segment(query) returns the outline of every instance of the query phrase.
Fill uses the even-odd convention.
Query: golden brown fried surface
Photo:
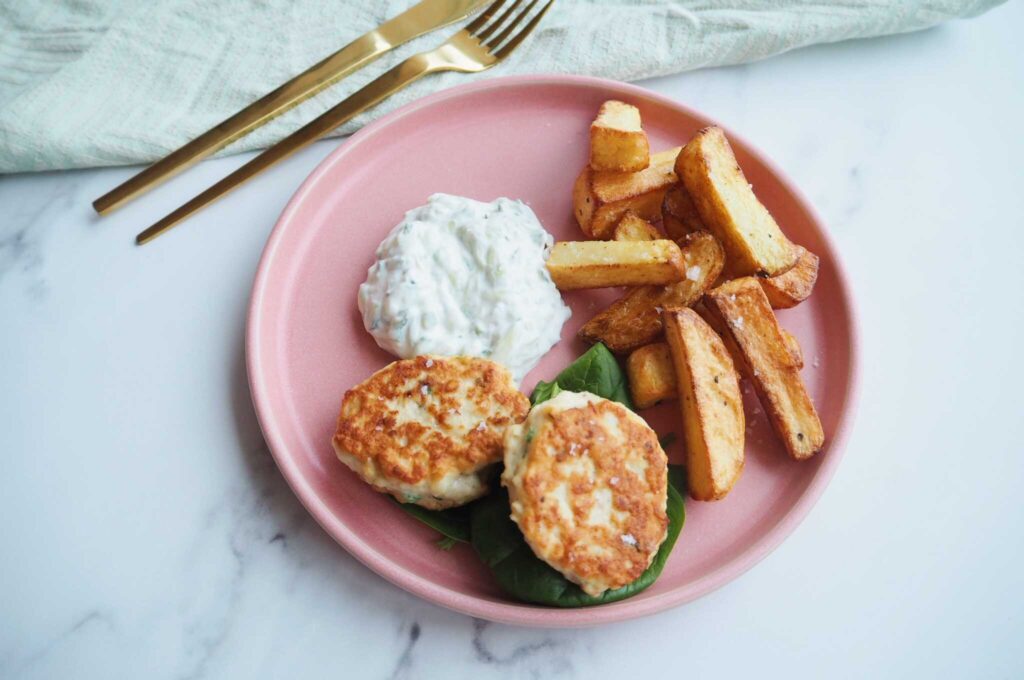
[[[681,146],[651,155],[649,166],[637,172],[620,172],[594,171],[588,164],[576,179],[573,190],[573,204],[574,214],[583,232],[592,238],[606,239],[611,237],[615,225],[627,210],[631,210],[645,220],[657,220],[660,216],[662,202],[667,188],[679,181],[673,168]]]
[[[513,517],[535,554],[593,596],[635,581],[652,561],[667,533],[667,458],[653,430],[640,417],[619,404],[585,393],[564,392],[534,408],[524,424],[509,430],[502,483],[508,488]]]
[[[737,374],[730,356],[721,339],[697,313],[690,309],[665,311],[665,333],[675,369],[687,454],[687,476],[690,495],[697,500],[718,500],[726,496],[740,477],[744,464],[745,438],[745,418]]]
[[[727,270],[734,276],[752,275],[773,276],[786,271],[796,263],[797,252],[763,204],[759,201],[739,166],[723,131],[716,127],[708,127],[698,132],[683,149],[676,161],[675,170],[693,201],[703,222],[721,241],[727,256]]]
[[[663,342],[657,342],[639,348],[633,351],[626,360],[626,369],[632,399],[636,408],[640,410],[648,408],[664,400],[673,400],[677,398],[677,388],[676,377],[668,345]]]
[[[624,286],[653,285],[663,285],[679,281],[684,278],[686,271],[682,252],[676,242],[666,239],[649,241],[561,241],[554,244],[547,261],[547,267],[553,282],[561,290]]]
[[[684,238],[687,234],[707,229],[702,221],[695,205],[684,185],[681,182],[672,186],[666,191],[662,206],[662,223],[669,237],[678,240]]]
[[[722,270],[724,259],[723,249],[716,239],[707,232],[699,232],[687,235],[680,243],[685,277],[680,282],[665,286],[644,286],[633,289],[594,316],[578,332],[578,338],[588,343],[603,342],[612,352],[625,353],[654,341],[662,335],[661,309],[691,306],[714,284]]]
[[[491,466],[502,459],[505,430],[511,425],[523,421],[529,409],[529,400],[519,392],[509,371],[496,363],[478,358],[422,356],[392,363],[345,393],[332,444],[339,459],[378,491],[391,494],[400,501],[435,509],[461,505],[486,494]]]
[[[824,446],[824,435],[820,419],[801,379],[798,361],[758,281],[750,276],[730,281],[708,292],[704,299],[706,308],[733,341],[744,366],[744,371],[751,381],[774,429],[793,459],[807,460]]]
[[[633,172],[642,170],[649,165],[649,145],[647,135],[642,129],[640,112],[636,107],[619,101],[609,100],[602,105],[590,129],[590,168],[599,171],[624,171]]]
[[[792,308],[810,296],[818,276],[819,258],[815,255],[801,246],[795,245],[798,255],[796,263],[792,268],[785,272],[773,277],[758,279],[772,307],[776,309]]]
[[[647,241],[658,240],[663,238],[657,228],[648,221],[641,218],[631,211],[627,211],[615,226],[613,240],[620,241]]]

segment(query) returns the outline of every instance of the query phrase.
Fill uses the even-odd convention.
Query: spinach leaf
[[[531,396],[531,402],[535,405],[556,396],[562,390],[578,392],[586,391],[604,398],[619,402],[632,410],[633,406],[629,394],[625,376],[613,354],[602,343],[597,343],[566,368],[551,383],[540,381]]]
[[[562,391],[557,382],[558,381],[547,382],[543,381],[539,381],[530,397],[532,406],[546,401],[556,396]]]
[[[491,570],[500,587],[517,600],[558,607],[584,607],[618,601],[633,596],[650,586],[660,575],[679,535],[685,520],[684,503],[680,488],[675,486],[680,478],[678,466],[670,466],[667,506],[669,522],[667,536],[648,569],[634,582],[616,590],[607,591],[598,598],[588,595],[558,572],[536,557],[524,539],[518,527],[510,518],[510,509],[507,492],[503,489],[473,504],[470,514],[472,545],[481,559]]]
[[[450,550],[457,542],[470,543],[470,523],[469,508],[465,506],[443,510],[432,510],[410,503],[398,503],[402,510],[411,516],[442,534],[442,538],[437,541],[435,545],[444,550]]]

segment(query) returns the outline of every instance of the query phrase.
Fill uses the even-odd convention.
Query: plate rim
[[[808,515],[832,479],[843,456],[857,414],[861,385],[861,346],[860,315],[840,252],[826,224],[802,190],[767,156],[745,138],[715,121],[773,174],[809,214],[833,259],[840,297],[848,311],[850,360],[839,419],[825,458],[803,494],[782,519],[733,560],[696,581],[646,600],[630,600],[589,608],[561,609],[511,602],[491,602],[442,586],[394,564],[336,518],[287,455],[276,417],[267,404],[266,378],[258,364],[261,348],[259,329],[268,279],[284,234],[296,211],[326,172],[366,139],[399,119],[442,102],[478,91],[521,86],[564,86],[597,89],[616,97],[631,97],[651,100],[696,119],[713,121],[710,117],[671,98],[632,84],[602,78],[572,75],[521,75],[484,79],[447,88],[407,104],[363,127],[321,160],[298,187],[276,221],[261,254],[251,288],[245,333],[246,368],[251,398],[260,428],[276,465],[304,507],[331,538],[369,569],[398,587],[428,601],[460,613],[500,623],[553,628],[588,627],[647,616],[690,602],[715,590],[743,575],[782,544]]]

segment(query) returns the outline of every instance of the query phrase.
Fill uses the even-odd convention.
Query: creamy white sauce
[[[375,263],[369,268],[367,280],[359,287],[358,304],[366,328],[381,348],[403,358],[426,354],[475,356],[494,360],[508,367],[519,381],[559,339],[562,326],[570,315],[544,264],[554,240],[527,205],[502,197],[490,203],[444,194],[434,194],[425,205],[410,211],[378,248]]]

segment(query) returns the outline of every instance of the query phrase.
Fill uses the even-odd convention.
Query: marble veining
[[[128,176],[129,168],[0,177],[0,545],[0,677],[21,680],[44,678],[256,678],[487,679],[700,676],[1019,677],[1019,564],[1024,552],[1014,513],[1024,475],[1017,453],[1024,429],[1007,387],[1024,379],[1015,355],[1024,339],[1024,324],[1014,300],[1024,198],[1019,190],[1024,66],[1015,50],[1022,7],[1007,5],[981,18],[914,35],[811,48],[747,66],[712,69],[644,83],[743,132],[794,178],[826,220],[854,279],[864,319],[865,398],[846,460],[819,505],[780,549],[739,580],[695,603],[642,620],[585,630],[531,630],[475,620],[421,601],[373,574],[331,540],[296,499],[268,454],[250,403],[242,341],[249,287],[267,233],[293,190],[337,141],[316,144],[145,249],[132,245],[133,234],[250,157],[238,156],[203,163],[176,181],[101,220],[92,215],[88,202]],[[1001,473],[983,484],[965,484],[960,476],[965,451]],[[977,320],[1000,318],[999,333]]]

